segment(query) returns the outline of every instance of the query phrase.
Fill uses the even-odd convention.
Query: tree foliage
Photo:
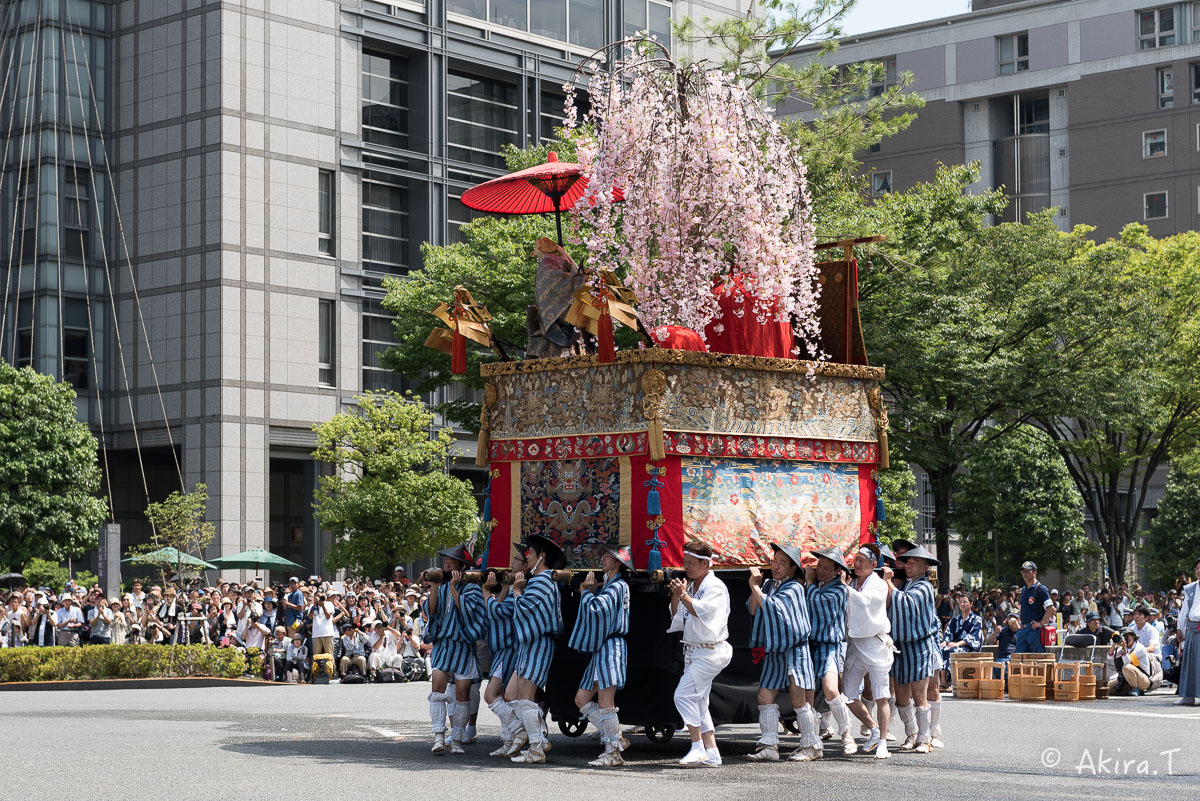
[[[917,502],[916,479],[907,462],[898,454],[892,454],[890,468],[877,471],[877,479],[881,497],[883,501],[886,519],[878,523],[876,533],[881,542],[888,544],[899,538],[913,540],[916,535],[914,525],[918,515]]]
[[[999,581],[1015,578],[1018,564],[1027,559],[1037,562],[1040,571],[1053,570],[1069,573],[1082,566],[1084,555],[1092,549],[1083,527],[1082,501],[1051,439],[1033,426],[1020,425],[989,447],[979,449],[968,458],[956,492],[953,521],[961,537],[960,565],[964,571],[978,571]],[[999,554],[999,575],[995,570]]]
[[[1164,495],[1157,505],[1157,513],[1151,525],[1149,538],[1142,551],[1146,558],[1146,565],[1151,586],[1166,589],[1173,587],[1177,576],[1182,570],[1188,582],[1192,580],[1192,567],[1200,555],[1200,459],[1194,456],[1189,460],[1181,460],[1172,465]]]
[[[215,536],[215,524],[204,520],[207,512],[208,491],[205,483],[197,483],[191,492],[174,491],[161,502],[151,502],[146,509],[146,516],[152,528],[150,541],[131,548],[135,565],[148,565],[157,569],[164,584],[171,573],[177,576],[199,572],[195,567],[185,564],[186,557],[203,558],[203,550],[211,544]],[[174,549],[167,558],[158,558],[153,555],[163,549]]]
[[[326,423],[316,425],[317,447],[312,456],[334,468],[332,475],[319,476],[313,509],[322,527],[334,532],[334,541],[325,561],[326,569],[348,568],[361,573],[378,574],[387,566],[429,554],[439,548],[470,538],[479,525],[471,484],[448,474],[453,457],[453,439],[449,428],[434,430],[434,414],[420,402],[396,393],[375,392],[356,397],[355,413],[340,413]]]
[[[70,570],[58,563],[36,557],[29,560],[24,566],[21,572],[25,575],[29,587],[48,587],[55,593],[62,592],[68,580],[72,578]],[[86,570],[75,571],[74,581],[76,586],[92,587],[98,580],[96,575]]]
[[[58,562],[84,553],[98,544],[98,528],[105,517],[105,504],[98,496],[102,474],[97,463],[98,442],[85,425],[76,419],[75,394],[71,386],[40,374],[27,367],[18,369],[0,362],[0,565],[19,570],[36,557]]]

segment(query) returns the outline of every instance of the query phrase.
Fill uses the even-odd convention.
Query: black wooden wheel
[[[561,733],[569,737],[578,737],[582,735],[587,728],[589,721],[585,718],[569,721],[560,719],[558,723]]]
[[[781,721],[786,731],[792,734],[799,734],[799,727],[797,721],[793,719]]]
[[[675,726],[669,725],[651,725],[646,727],[646,736],[652,742],[658,744],[664,744],[670,741],[674,735],[675,731]]]

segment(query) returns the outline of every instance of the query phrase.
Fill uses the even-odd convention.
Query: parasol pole
[[[563,246],[563,237],[561,221],[561,212],[560,205],[562,195],[557,195],[553,197],[555,213],[558,243],[560,247]]]

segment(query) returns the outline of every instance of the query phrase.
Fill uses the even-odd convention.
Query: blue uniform
[[[516,674],[538,686],[544,686],[555,651],[555,641],[562,628],[559,588],[552,578],[550,571],[544,571],[529,579],[523,593],[515,599],[513,619],[517,643]]]
[[[619,571],[595,593],[583,593],[574,627],[568,646],[579,651],[593,654],[580,682],[580,689],[591,690],[594,684],[600,688],[624,686],[627,666],[627,648],[625,639],[629,625],[629,586]]]
[[[1049,591],[1040,581],[1036,581],[1032,587],[1026,586],[1020,591],[1020,609],[1021,627],[1016,636],[1016,653],[1041,653],[1045,651],[1041,638],[1041,630],[1032,628],[1031,624],[1042,620],[1047,607],[1051,602]]]
[[[804,585],[792,578],[782,582],[768,580],[763,587],[763,597],[757,611],[753,615],[749,646],[764,648],[764,654],[760,687],[768,689],[787,690],[792,679],[803,689],[814,689],[815,685],[812,660],[807,643],[811,631]]]
[[[949,658],[951,653],[968,652],[977,652],[981,649],[982,641],[982,629],[981,620],[978,614],[972,612],[965,618],[959,615],[953,616],[948,624],[945,640],[951,642],[964,641],[966,645],[942,649],[942,663],[944,669],[950,670]]]
[[[892,593],[888,614],[891,625],[891,635],[899,652],[893,662],[891,672],[898,684],[906,684],[932,676],[940,660],[940,645],[937,641],[938,627],[936,612],[934,588],[926,577],[907,580],[903,586]]]
[[[831,667],[837,675],[844,669],[847,588],[840,578],[835,578],[823,584],[812,584],[807,586],[807,603],[811,624],[809,639],[810,653],[816,679],[822,679]]]
[[[510,592],[502,601],[494,597],[488,599],[486,605],[487,639],[492,657],[491,661],[492,669],[491,676],[500,678],[506,686],[515,668],[515,635],[513,627],[513,614],[515,610],[515,598]]]
[[[427,600],[423,606],[429,621],[424,634],[426,641],[432,640],[431,664],[434,670],[457,676],[470,676],[478,671],[475,654],[475,641],[483,637],[484,603],[481,587],[471,584],[458,584],[459,604],[454,603],[448,584],[442,583],[437,588],[437,608],[435,614],[429,614]]]

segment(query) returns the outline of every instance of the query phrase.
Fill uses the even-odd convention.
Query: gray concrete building
[[[420,263],[420,243],[449,243],[469,215],[458,199],[468,187],[504,172],[498,149],[546,139],[561,118],[562,87],[581,58],[624,34],[646,29],[669,41],[671,18],[744,13],[748,0],[378,0],[10,0],[1,7],[5,159],[2,180],[5,284],[3,358],[73,382],[81,415],[101,438],[113,519],[124,526],[125,543],[145,537],[144,505],[179,487],[206,482],[218,538],[210,557],[260,545],[319,571],[329,543],[312,518],[310,503],[318,469],[310,457],[313,424],[331,418],[364,389],[404,388],[404,378],[378,368],[377,355],[391,344],[392,326],[380,303],[382,277],[403,274]],[[465,443],[464,476],[473,473],[473,443]]]
[[[1130,0],[976,0],[970,13],[845,38],[832,62],[885,61],[889,85],[904,71],[913,74],[912,88],[928,101],[913,126],[864,155],[863,162],[873,172],[873,191],[885,192],[931,178],[938,162],[978,161],[981,166],[980,187],[1003,187],[1011,202],[1003,219],[1023,219],[1026,212],[1057,206],[1060,228],[1083,222],[1097,227],[1096,237],[1115,236],[1126,223],[1142,220],[1157,237],[1196,228],[1200,209],[1200,2],[1159,3]],[[811,49],[796,57],[813,58]]]

